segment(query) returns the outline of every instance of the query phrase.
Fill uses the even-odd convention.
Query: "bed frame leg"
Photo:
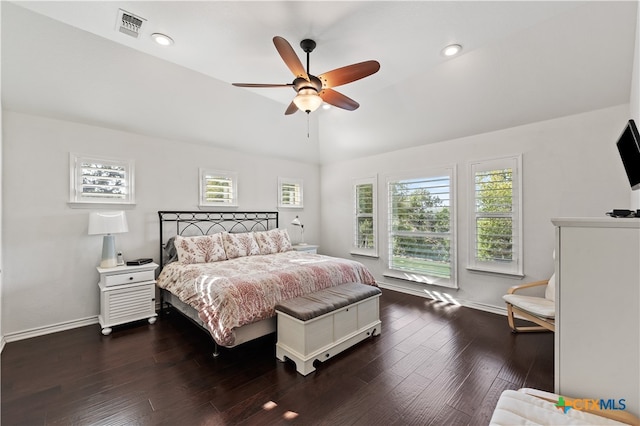
[[[219,356],[220,354],[218,345],[216,344],[218,343],[214,343],[214,350],[212,356],[214,358],[220,357]]]

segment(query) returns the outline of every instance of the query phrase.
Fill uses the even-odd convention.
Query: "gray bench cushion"
[[[306,321],[376,295],[381,294],[381,290],[377,287],[360,283],[346,283],[295,298],[283,301],[276,305],[275,310],[285,313],[302,321]]]

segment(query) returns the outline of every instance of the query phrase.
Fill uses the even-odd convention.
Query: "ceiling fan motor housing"
[[[293,85],[294,91],[298,92],[303,89],[312,89],[319,93],[322,88],[322,83],[320,79],[312,75],[308,75],[309,81],[303,78],[298,77],[294,80]]]

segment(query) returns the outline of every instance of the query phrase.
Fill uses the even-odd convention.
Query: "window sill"
[[[216,209],[223,208],[230,208],[228,209],[238,208],[237,204],[232,205],[228,204],[220,205],[204,205],[200,204],[199,206],[198,204],[198,209],[204,211],[215,211]]]
[[[423,284],[444,287],[454,289],[458,289],[457,283],[453,283],[446,279],[432,277],[428,277],[423,275],[407,272],[396,271],[392,270],[386,270],[383,274],[384,277],[392,278]]]
[[[82,202],[74,201],[72,202],[67,202],[67,204],[70,208],[77,209],[81,209],[85,208],[90,209],[112,209],[135,208],[136,204],[135,202]]]
[[[350,250],[350,254],[354,256],[359,256],[373,258],[378,259],[379,257],[378,253],[360,251],[356,250],[352,250],[351,252]]]
[[[470,267],[466,267],[465,269],[472,273],[476,273],[490,275],[496,275],[521,279],[525,277],[524,273],[516,272],[508,272],[495,270],[491,270],[482,268]]]

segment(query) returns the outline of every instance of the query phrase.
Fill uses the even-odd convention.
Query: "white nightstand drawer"
[[[120,274],[104,275],[101,277],[103,281],[103,285],[109,287],[109,286],[120,285],[130,283],[142,282],[147,281],[153,281],[155,278],[155,274],[153,270],[149,270],[147,271],[139,271]]]

